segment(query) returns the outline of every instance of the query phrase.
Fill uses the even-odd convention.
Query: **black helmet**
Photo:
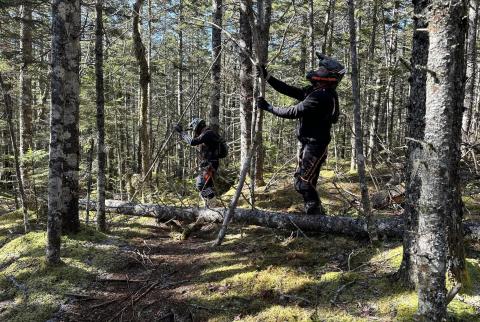
[[[202,119],[197,117],[194,117],[190,123],[189,122],[188,128],[193,131],[196,132],[200,129],[201,129],[206,126],[206,122]]]
[[[319,68],[316,70],[309,71],[306,76],[307,79],[312,82],[317,81],[322,81],[333,82],[337,84],[340,82],[346,72],[346,68],[336,60],[320,53],[316,51],[316,54],[319,59]]]

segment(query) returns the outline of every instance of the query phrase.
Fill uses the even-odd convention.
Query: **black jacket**
[[[218,148],[220,137],[214,131],[207,127],[206,126],[198,136],[193,138],[190,143],[191,146],[198,146],[199,144],[200,158],[204,161],[218,161]]]
[[[339,112],[338,96],[334,88],[315,89],[311,86],[303,88],[298,88],[287,84],[271,76],[269,76],[268,83],[277,91],[301,102],[296,105],[285,108],[273,107],[271,112],[279,117],[291,119],[299,119],[296,133],[299,140],[304,143],[321,144],[328,144],[331,139],[330,132],[332,123],[336,122],[338,118]]]

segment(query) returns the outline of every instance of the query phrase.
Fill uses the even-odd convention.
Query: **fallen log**
[[[256,210],[236,208],[232,222],[278,229],[295,230],[299,229],[305,232],[313,232],[343,235],[358,238],[367,238],[368,234],[365,220],[361,218],[355,218],[343,216],[318,216],[290,213],[274,212],[256,209]],[[202,218],[204,222],[217,223],[222,223],[224,216],[224,208],[217,208],[213,209],[165,206],[157,204],[138,204],[124,201],[112,200],[106,200],[105,207],[107,212],[133,216],[151,217],[156,218],[158,222],[164,222],[172,219],[176,219],[187,222],[195,222],[198,218]],[[403,234],[403,218],[399,216],[388,218],[377,219],[378,235],[384,238],[401,239]],[[465,235],[480,240],[480,222],[464,221]],[[86,199],[81,199],[78,204],[85,209],[87,204]],[[90,200],[90,209],[96,209],[95,202]]]

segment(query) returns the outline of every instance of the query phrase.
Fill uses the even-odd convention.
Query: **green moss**
[[[253,316],[247,316],[239,321],[251,322],[256,321],[300,321],[312,321],[313,309],[308,310],[298,307],[274,305]]]
[[[7,264],[0,274],[0,287],[5,291],[0,294],[2,300],[13,300],[12,305],[0,314],[0,320],[11,321],[40,321],[48,319],[58,308],[67,293],[72,292],[87,285],[96,275],[110,270],[121,265],[121,258],[119,258],[115,240],[110,240],[107,235],[99,233],[90,228],[85,228],[82,232],[76,235],[63,236],[61,253],[62,263],[55,266],[48,266],[45,262],[46,233],[42,232],[32,232],[14,239],[3,246],[0,250],[0,262]],[[28,297],[10,281],[13,279],[28,289]]]

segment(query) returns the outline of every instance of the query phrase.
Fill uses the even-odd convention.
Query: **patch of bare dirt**
[[[130,245],[122,247],[122,255],[125,260],[125,265],[120,272],[109,272],[97,277],[97,280],[80,294],[72,294],[70,299],[61,309],[54,321],[199,321],[195,317],[195,311],[202,309],[187,303],[188,292],[193,288],[194,279],[205,264],[208,254],[211,250],[208,240],[193,237],[186,241],[173,240],[166,231],[158,227],[153,229],[151,238],[147,239],[136,238],[131,241]]]

